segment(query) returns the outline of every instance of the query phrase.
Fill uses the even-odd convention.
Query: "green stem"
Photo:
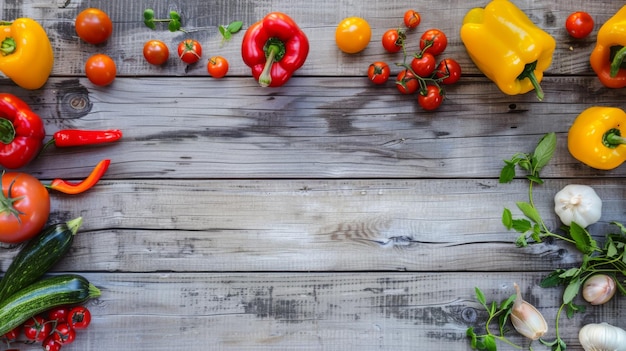
[[[614,78],[615,77],[616,77],[620,69],[622,64],[626,58],[626,46],[624,47],[623,47],[618,51],[616,53],[612,61],[611,60],[610,71],[610,77]]]
[[[280,40],[276,38],[271,38],[265,43],[264,49],[266,57],[266,61],[263,70],[258,79],[260,86],[265,87],[269,86],[271,83],[271,71],[272,65],[276,62],[280,61],[284,55],[286,50],[284,43]]]
[[[622,137],[621,134],[620,130],[615,128],[613,128],[604,133],[604,134],[602,138],[603,145],[609,148],[615,148],[620,145],[625,144],[626,144],[626,138]]]
[[[526,64],[521,74],[516,79],[521,80],[528,78],[533,86],[536,92],[537,97],[539,101],[542,101],[544,97],[544,93],[534,72],[537,65],[537,60],[532,63]]]
[[[10,37],[6,37],[0,44],[0,53],[2,56],[6,56],[12,54],[16,49],[17,44],[16,43],[14,39]]]
[[[2,118],[0,118],[0,142],[6,144],[10,144],[14,139],[16,135],[16,131],[12,122],[6,119]]]

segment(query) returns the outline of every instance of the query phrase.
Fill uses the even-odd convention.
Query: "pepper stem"
[[[16,49],[17,44],[16,43],[14,39],[10,37],[6,37],[0,44],[0,53],[2,56],[6,56],[12,54]]]
[[[533,62],[525,65],[524,69],[521,74],[516,79],[521,80],[528,78],[533,86],[535,90],[538,100],[542,101],[544,97],[544,93],[538,81],[534,72],[537,65],[537,61]]]
[[[615,128],[612,128],[605,132],[602,138],[603,145],[609,148],[615,148],[620,145],[626,144],[626,138],[622,137],[621,134],[620,130]]]
[[[610,69],[610,77],[614,78],[615,77],[616,77],[620,69],[622,64],[626,58],[626,45],[616,52],[611,62]]]
[[[13,123],[12,124],[9,120],[2,118],[0,118],[0,142],[6,144],[10,144],[14,139],[16,135],[16,132]]]
[[[286,50],[284,43],[280,40],[276,38],[269,38],[265,45],[264,49],[266,57],[266,61],[263,70],[258,79],[260,86],[264,87],[268,87],[271,83],[271,69],[274,63],[280,61],[284,55]]]

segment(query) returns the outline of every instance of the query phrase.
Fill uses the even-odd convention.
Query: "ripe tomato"
[[[17,243],[25,241],[33,237],[38,234],[47,222],[50,211],[50,203],[49,194],[47,190],[37,178],[25,173],[8,172],[1,176],[2,189],[0,199],[0,242],[11,243]]]
[[[403,70],[397,75],[396,82],[396,86],[399,91],[403,94],[412,94],[416,92],[419,87],[419,83],[418,79],[414,76],[412,72],[408,70]]]
[[[202,55],[202,49],[201,45],[197,40],[191,39],[187,39],[181,42],[180,42],[177,49],[178,55],[183,62],[187,64],[191,64],[195,63],[199,60]]]
[[[415,28],[420,24],[421,20],[421,18],[418,12],[414,10],[410,9],[405,12],[403,20],[406,27],[411,29]]]
[[[441,90],[438,86],[432,85],[428,85],[425,92],[420,92],[418,95],[418,102],[421,107],[425,110],[429,111],[436,110],[442,103],[444,99],[444,95],[443,95]]]
[[[108,15],[100,9],[94,8],[87,8],[78,14],[75,20],[75,29],[78,36],[87,43],[94,44],[99,44],[105,42],[110,36],[112,32],[112,22]]]
[[[446,58],[440,62],[437,68],[436,74],[436,78],[441,79],[440,83],[447,85],[454,84],[460,79],[461,75],[461,68],[459,64],[456,60],[450,58]]]
[[[74,342],[76,335],[76,331],[67,323],[58,323],[55,328],[52,334],[54,340],[63,345],[69,344]]]
[[[447,45],[447,37],[444,32],[438,29],[430,29],[425,32],[421,37],[420,42],[420,49],[424,52],[428,52],[435,56],[439,55],[446,49]]]
[[[144,57],[148,63],[155,65],[161,65],[167,62],[169,58],[169,49],[167,45],[163,42],[159,40],[148,40],[144,45],[143,49],[143,53]]]
[[[6,333],[2,336],[7,342],[11,342],[16,340],[18,337],[20,333],[20,326],[18,326]]]
[[[24,334],[27,340],[32,341],[36,341],[41,342],[45,340],[51,332],[53,323],[52,322],[48,322],[41,316],[33,316],[23,324]]]
[[[116,76],[116,65],[112,58],[104,54],[95,54],[88,59],[85,65],[85,72],[88,79],[94,84],[100,86],[106,86],[112,83]]]
[[[427,77],[431,76],[435,69],[437,65],[435,57],[431,53],[426,52],[426,53],[416,56],[412,59],[411,64],[412,69],[415,74],[421,77]]]
[[[371,37],[371,28],[369,24],[365,19],[358,17],[349,17],[342,20],[337,26],[335,34],[335,40],[337,45],[340,50],[346,53],[351,54],[357,53],[365,49],[369,44]]]
[[[377,61],[369,65],[368,70],[368,76],[369,80],[375,84],[380,85],[386,83],[390,75],[390,69],[388,65],[384,62]]]
[[[400,31],[396,29],[389,29],[383,34],[382,39],[382,44],[384,48],[387,52],[394,53],[398,52],[402,49],[404,41],[406,37],[404,32]]]
[[[55,339],[54,335],[50,335],[43,341],[42,345],[44,351],[57,351],[61,350],[61,343],[60,343]]]
[[[208,73],[214,78],[218,79],[224,77],[227,73],[229,68],[229,64],[227,59],[221,56],[213,56],[208,60],[207,69]]]
[[[51,321],[55,321],[58,323],[64,323],[68,322],[68,316],[70,311],[70,307],[65,305],[61,305],[63,306],[58,306],[53,308],[48,311],[48,319]]]
[[[69,312],[68,317],[68,321],[71,327],[78,330],[87,328],[91,321],[91,313],[86,307],[82,306],[77,306],[72,308]]]
[[[579,11],[571,14],[568,17],[565,24],[567,32],[573,37],[579,39],[585,38],[587,36],[593,31],[594,26],[594,22],[592,17],[586,12]]]

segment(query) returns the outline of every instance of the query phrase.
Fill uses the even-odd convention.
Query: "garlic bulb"
[[[555,211],[563,224],[570,226],[572,221],[584,228],[597,222],[601,216],[602,201],[593,189],[587,185],[569,184],[557,193],[554,198],[555,206]]]
[[[521,335],[533,340],[537,340],[547,332],[548,328],[546,321],[540,312],[532,305],[522,299],[520,288],[515,282],[514,284],[517,294],[517,296],[513,305],[511,315],[510,315],[513,326]]]
[[[599,324],[588,324],[581,328],[579,332],[579,341],[585,351],[626,351],[626,332],[622,329],[603,322]]]
[[[585,280],[582,290],[583,298],[592,305],[599,305],[608,302],[614,295],[616,291],[616,284],[613,278],[605,274],[595,274]]]

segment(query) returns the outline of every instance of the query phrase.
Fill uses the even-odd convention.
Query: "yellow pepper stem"
[[[538,100],[542,101],[544,97],[544,93],[538,81],[534,72],[537,65],[537,61],[533,62],[525,65],[524,69],[521,74],[516,79],[521,80],[528,78],[531,83],[535,89]]]
[[[620,130],[615,128],[613,128],[609,130],[603,135],[602,141],[603,145],[604,145],[609,148],[615,148],[620,145],[625,144],[626,144],[626,138],[622,137],[621,134]]]
[[[626,58],[626,47],[623,47],[616,52],[614,57],[611,62],[610,69],[610,77],[614,78],[615,77],[616,77],[621,67],[621,66]]]

